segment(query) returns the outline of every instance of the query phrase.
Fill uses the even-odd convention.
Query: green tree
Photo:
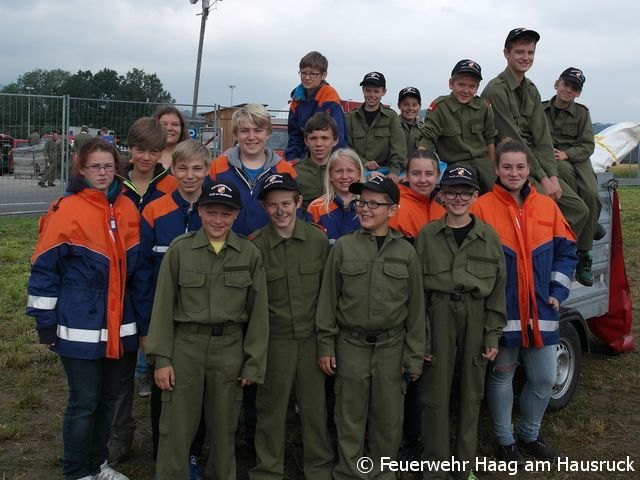
[[[61,95],[64,93],[63,88],[66,82],[71,76],[69,72],[59,69],[49,70],[37,69],[20,75],[16,81],[5,86],[2,90],[3,93],[28,93],[27,87],[32,87],[31,93],[43,95]]]

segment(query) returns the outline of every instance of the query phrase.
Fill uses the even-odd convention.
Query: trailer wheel
[[[582,348],[579,336],[573,324],[569,321],[565,321],[560,323],[560,342],[557,347],[557,370],[556,383],[553,388],[550,401],[548,406],[548,410],[553,411],[559,411],[568,405],[574,396],[579,380],[582,356]]]

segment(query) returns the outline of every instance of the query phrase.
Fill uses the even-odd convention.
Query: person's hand
[[[557,176],[551,177],[544,177],[540,182],[546,194],[555,201],[559,200],[562,194],[561,188],[559,184]]]
[[[239,377],[238,380],[240,382],[240,386],[244,388],[244,387],[252,385],[254,382],[250,380],[245,378]]]
[[[560,302],[554,297],[549,296],[548,304],[552,306],[552,307],[555,311],[559,311],[560,306]]]
[[[398,183],[400,181],[400,177],[397,174],[393,173],[389,173],[387,176],[387,178],[391,179],[394,183]]]
[[[425,354],[423,358],[425,362],[430,363],[432,362],[433,356],[432,354]]]
[[[364,163],[364,167],[368,170],[372,171],[377,169],[380,168],[377,162],[375,161],[368,161]]]
[[[175,384],[175,375],[174,370],[172,366],[165,367],[159,368],[154,371],[154,378],[155,382],[159,389],[164,390],[172,391]]]
[[[489,361],[494,361],[498,353],[498,348],[494,347],[485,347],[485,352],[481,355]]]
[[[326,375],[331,376],[335,373],[336,365],[336,356],[322,356],[318,358],[317,363],[321,369]]]
[[[558,161],[567,161],[568,159],[569,158],[567,153],[554,148],[554,152],[555,160]]]
[[[139,345],[140,349],[144,352],[145,351],[146,337],[147,336],[140,336],[139,339]]]
[[[420,377],[420,375],[418,374],[410,374],[409,377],[413,383],[414,382],[417,381]]]

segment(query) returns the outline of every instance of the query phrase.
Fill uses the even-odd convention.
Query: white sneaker
[[[129,480],[129,478],[123,474],[115,470],[109,466],[106,460],[100,467],[100,473],[94,478],[97,480]]]

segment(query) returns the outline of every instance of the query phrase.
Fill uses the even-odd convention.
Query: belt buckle
[[[368,334],[366,334],[365,337],[366,342],[369,343],[376,343],[378,335]]]
[[[211,332],[210,335],[213,336],[222,336],[224,331],[224,328],[220,326],[215,326],[211,328]]]
[[[462,299],[462,294],[458,292],[454,293],[453,292],[450,296],[450,299],[453,301],[461,301]]]

